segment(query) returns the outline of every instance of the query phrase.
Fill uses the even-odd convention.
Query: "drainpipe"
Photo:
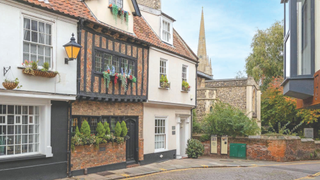
[[[197,84],[197,75],[198,63],[194,66],[196,66],[195,79],[196,84],[195,85],[196,89],[195,94],[195,105],[191,110],[191,126],[190,126],[191,128],[190,133],[191,131],[190,137],[191,135],[190,139],[192,138],[193,130],[193,110],[196,109],[197,105],[197,87],[198,89]]]
[[[72,103],[75,101],[69,101],[69,117],[70,117],[67,124],[69,128],[67,128],[68,138],[69,138],[68,143],[68,177],[71,177],[72,175],[71,170],[72,166],[71,161],[71,140],[72,134],[71,136],[72,124]]]

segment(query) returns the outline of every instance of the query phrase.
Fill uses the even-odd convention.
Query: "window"
[[[52,25],[47,23],[27,18],[24,18],[23,30],[24,34],[23,43],[23,61],[27,60],[30,61],[38,61],[38,65],[41,66],[46,62],[50,63],[51,65],[52,55]]]
[[[162,26],[162,40],[166,42],[171,42],[171,24],[168,22],[164,20],[163,19]]]
[[[108,66],[111,71],[114,69],[115,73],[120,73],[121,71],[121,69],[124,73],[128,74],[131,69],[131,75],[135,75],[136,70],[135,69],[136,65],[136,61],[123,58],[100,51],[96,50],[95,53],[95,60],[94,71],[96,72],[100,72],[100,73],[108,69]]]
[[[187,69],[188,67],[184,65],[182,67],[182,81],[188,82],[187,75]]]
[[[156,118],[155,121],[155,147],[156,151],[158,149],[165,149],[166,147],[166,119],[162,118]]]
[[[110,2],[109,0],[110,4],[116,4],[117,6],[122,8],[123,4],[123,0],[110,0]]]
[[[167,76],[167,60],[161,59],[160,62],[160,80],[163,75],[164,77]]]
[[[37,106],[30,106],[8,105],[0,105],[0,156],[6,156],[23,154],[39,152],[39,107]]]

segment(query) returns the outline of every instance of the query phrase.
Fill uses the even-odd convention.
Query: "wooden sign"
[[[217,154],[217,136],[215,135],[211,135],[211,154]]]

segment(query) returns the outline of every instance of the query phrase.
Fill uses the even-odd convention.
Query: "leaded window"
[[[23,154],[34,153],[39,152],[39,127],[40,122],[39,106],[31,106],[9,105],[0,105],[0,156],[6,156]]]
[[[43,66],[44,62],[48,62],[50,66],[51,65],[52,57],[52,25],[48,23],[28,18],[24,18],[23,31],[23,61],[27,60],[30,61],[38,61],[38,65]]]
[[[123,6],[123,0],[110,0],[109,3],[112,4],[118,5],[117,6],[122,8]]]
[[[123,58],[121,61],[121,68],[123,73],[128,74],[128,60]]]
[[[162,118],[156,118],[155,121],[155,149],[165,149],[166,147],[166,119]]]

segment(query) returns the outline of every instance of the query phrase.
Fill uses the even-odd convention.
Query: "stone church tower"
[[[211,59],[209,62],[209,56],[207,55],[206,46],[205,28],[204,19],[203,8],[202,11],[200,27],[199,38],[197,55],[199,59],[199,63],[198,70],[199,71],[206,74],[207,75],[212,77],[212,68]]]

